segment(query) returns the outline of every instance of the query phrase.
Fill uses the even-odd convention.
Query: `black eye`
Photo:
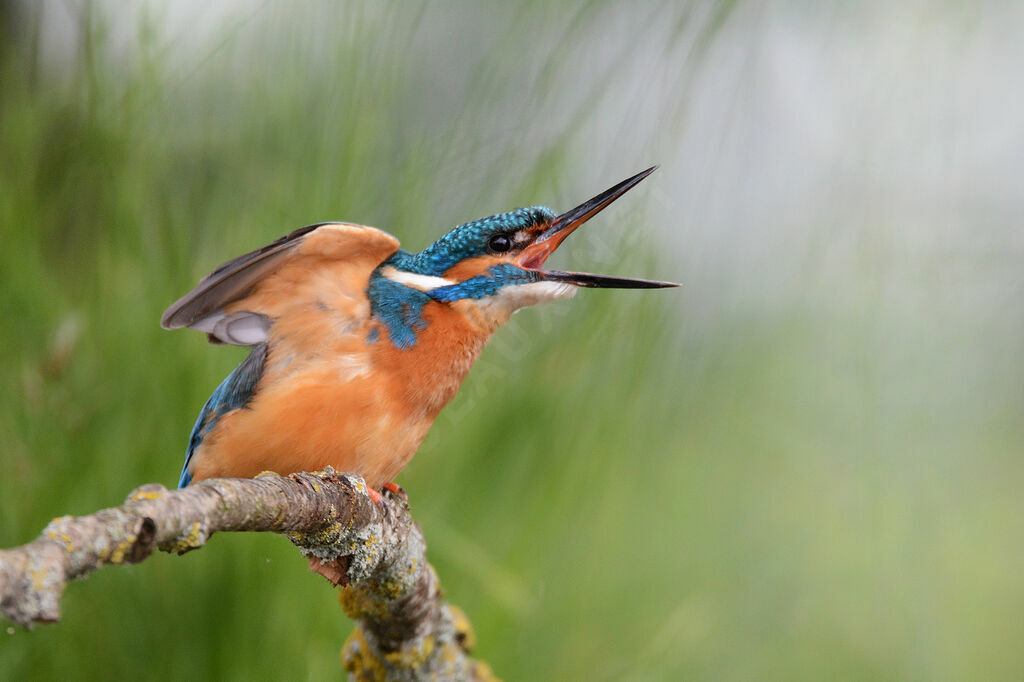
[[[495,253],[503,253],[509,251],[512,247],[512,241],[506,234],[499,234],[491,237],[488,242],[488,246],[491,251]]]

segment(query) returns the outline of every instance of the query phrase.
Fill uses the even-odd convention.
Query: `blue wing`
[[[192,479],[189,467],[193,455],[204,439],[215,426],[221,416],[231,411],[245,407],[250,402],[262,375],[267,352],[267,344],[255,345],[250,354],[217,388],[206,402],[191,432],[185,460],[179,481],[178,487],[183,488],[189,485]]]

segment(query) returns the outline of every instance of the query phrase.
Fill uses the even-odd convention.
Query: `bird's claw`
[[[408,503],[408,493],[399,485],[393,482],[387,482],[382,486],[383,490],[400,497]]]
[[[401,498],[408,503],[408,496],[405,490],[400,486],[393,482],[387,482],[381,487],[381,492],[367,485],[367,493],[375,503],[384,506],[383,497],[382,493],[386,492]]]

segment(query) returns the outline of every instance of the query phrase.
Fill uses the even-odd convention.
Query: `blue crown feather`
[[[431,300],[442,302],[483,298],[497,293],[502,287],[538,281],[540,276],[506,263],[490,267],[486,273],[461,282],[424,292],[388,279],[381,273],[384,267],[389,266],[401,271],[438,277],[442,275],[461,261],[490,253],[487,243],[494,234],[510,233],[552,221],[556,215],[549,207],[533,206],[495,215],[460,225],[444,235],[418,254],[402,250],[395,253],[372,274],[367,291],[372,313],[386,327],[392,344],[402,350],[412,348],[417,343],[417,333],[426,328],[427,323],[422,316],[423,307]],[[375,330],[367,338],[367,343],[374,343],[379,339]]]
[[[488,254],[487,242],[493,235],[505,232],[509,233],[534,226],[541,223],[550,222],[557,216],[549,207],[533,206],[491,216],[460,225],[438,239],[420,253],[410,257],[408,261],[396,266],[405,271],[435,276],[440,276],[461,261],[476,256]]]

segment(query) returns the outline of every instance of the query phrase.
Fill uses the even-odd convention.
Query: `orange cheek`
[[[489,268],[502,263],[511,262],[511,258],[495,255],[487,255],[473,258],[462,261],[457,264],[444,273],[445,278],[460,282],[478,276],[485,274]]]

